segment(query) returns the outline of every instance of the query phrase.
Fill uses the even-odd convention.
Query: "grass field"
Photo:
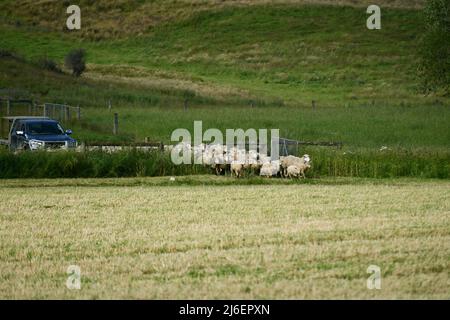
[[[64,25],[64,3],[24,1],[2,3],[4,19],[0,24],[0,49],[16,51],[25,61],[0,57],[0,87],[27,89],[39,102],[49,101],[83,106],[83,124],[69,124],[79,140],[102,140],[141,141],[146,137],[167,142],[174,128],[191,128],[194,120],[203,120],[206,128],[279,128],[283,137],[294,139],[340,141],[352,148],[379,148],[384,145],[411,149],[424,148],[447,150],[450,132],[448,126],[450,99],[442,96],[424,96],[418,92],[417,65],[417,44],[423,29],[420,1],[383,1],[383,29],[370,32],[365,26],[366,14],[363,1],[340,1],[333,6],[327,1],[232,1],[215,5],[209,1],[180,2],[148,1],[133,2],[125,1],[80,1],[86,13],[84,28],[79,32],[61,33],[57,23]],[[88,69],[82,79],[44,71],[30,64],[45,56],[62,65],[68,50],[82,46],[87,52]],[[114,112],[120,115],[120,137],[112,137],[112,114],[107,109],[108,100],[112,102]],[[186,94],[190,94],[189,111],[183,112],[183,101]],[[61,11],[61,20],[48,19]],[[317,110],[311,110],[311,100],[317,101]]]
[[[0,182],[0,227],[0,298],[217,298],[388,298],[449,298],[450,206],[450,184],[446,181],[336,179],[319,185],[217,186],[213,188],[201,186],[166,185],[165,178],[146,179],[80,180],[13,180]],[[82,290],[71,291],[65,287],[68,265],[79,265],[82,273]],[[367,290],[368,265],[379,265],[382,275],[382,290]],[[199,184],[211,177],[197,177]]]

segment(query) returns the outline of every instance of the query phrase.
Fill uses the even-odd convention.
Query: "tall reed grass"
[[[0,151],[0,178],[95,178],[118,177],[175,176],[213,173],[210,168],[199,165],[173,165],[169,154],[158,151],[146,152],[132,150],[114,153],[98,152],[87,152],[83,153],[69,152],[48,153],[44,152],[26,152],[15,154],[4,151]],[[313,160],[313,167],[307,176],[316,178],[325,177],[351,177],[384,178],[408,177],[450,179],[450,153],[437,153],[401,150],[379,152],[375,151],[342,152],[341,150],[320,150],[310,153]]]

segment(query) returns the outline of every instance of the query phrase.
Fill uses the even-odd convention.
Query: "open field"
[[[0,298],[9,298],[291,298],[450,298],[450,185],[447,181],[399,180],[337,180],[321,185],[224,186],[159,186],[163,178],[133,180],[65,180],[1,181],[0,188],[2,199],[0,207]],[[67,277],[66,270],[69,265],[79,265],[82,273],[82,287],[80,291],[70,291],[65,286]],[[382,274],[382,290],[366,289],[367,267],[372,264],[380,266]]]

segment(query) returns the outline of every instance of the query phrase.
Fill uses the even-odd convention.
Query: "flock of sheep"
[[[267,178],[280,176],[286,178],[305,178],[305,174],[311,167],[312,162],[309,155],[305,154],[302,158],[290,155],[285,157],[281,157],[277,160],[273,160],[265,154],[261,154],[254,150],[247,151],[236,147],[229,148],[225,145],[208,145],[202,144],[193,148],[187,147],[193,151],[195,163],[201,163],[206,166],[210,166],[217,175],[231,171],[231,175],[239,178],[243,176],[245,172],[250,172]]]

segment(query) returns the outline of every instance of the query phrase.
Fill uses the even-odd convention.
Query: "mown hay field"
[[[79,299],[114,298],[171,299],[238,298],[313,298],[388,298],[450,298],[450,185],[448,181],[403,179],[399,180],[337,179],[321,184],[258,185],[236,186],[232,185],[202,186],[201,181],[209,177],[197,177],[199,185],[166,185],[165,178],[86,180],[3,180],[0,184],[0,298],[72,298]],[[382,282],[381,290],[369,290],[366,285],[369,264],[381,267]],[[81,290],[66,289],[68,265],[78,265],[81,269]]]

